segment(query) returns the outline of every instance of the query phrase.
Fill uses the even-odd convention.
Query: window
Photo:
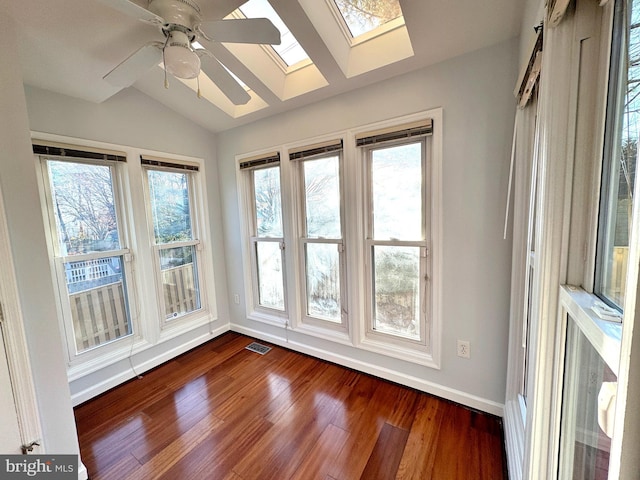
[[[161,293],[160,297],[165,319],[170,320],[199,310],[201,306],[198,253],[200,249],[200,245],[193,220],[197,217],[193,213],[193,181],[192,176],[197,174],[197,166],[192,171],[187,165],[173,164],[166,162],[159,162],[143,158],[141,163],[146,166],[146,173],[148,185],[150,214],[153,231],[153,237],[156,266],[159,270],[158,283]]]
[[[427,283],[427,218],[428,206],[426,202],[427,169],[425,141],[420,139],[387,144],[376,145],[366,148],[368,197],[367,206],[368,222],[366,244],[368,275],[369,332],[422,343],[426,343]]]
[[[432,367],[439,368],[440,340],[441,216],[441,134],[433,135],[433,123],[441,120],[441,110],[433,110],[376,125],[376,131],[366,127],[355,131],[330,133],[327,137],[274,148],[274,153],[238,156],[238,175],[244,236],[244,267],[248,318],[330,341]],[[280,151],[287,151],[285,161],[281,160]]]
[[[373,1],[369,0],[335,0],[335,3],[341,16],[346,24],[352,37],[357,37],[373,30],[403,15],[398,0]]]
[[[288,68],[310,58],[286,25],[267,0],[250,0],[239,7],[240,12],[247,18],[267,18],[274,24],[281,34],[281,44],[267,47],[274,51],[283,62],[284,62]]]
[[[253,279],[253,290],[255,297],[255,304],[261,307],[282,312],[286,311],[285,291],[284,256],[284,242],[280,177],[279,154],[276,153],[266,157],[245,161],[240,168],[249,171],[251,183],[250,202],[252,211],[251,234],[251,247]]]
[[[625,2],[619,2],[616,14],[611,60],[610,81],[602,181],[596,269],[596,293],[611,305],[622,311],[624,299],[631,227],[638,143],[640,132],[640,9],[635,1],[629,12],[621,6]]]
[[[48,217],[55,233],[53,242],[54,260],[68,344],[71,355],[77,355],[126,337],[133,333],[127,283],[130,277],[128,266],[130,255],[125,243],[125,237],[122,223],[117,168],[117,162],[77,159],[61,156],[44,155],[42,166],[46,180]]]
[[[342,142],[330,142],[330,145],[307,147],[303,150],[290,152],[290,159],[298,161],[299,188],[302,199],[301,206],[300,247],[304,286],[302,298],[304,319],[319,320],[346,327],[345,310],[344,253],[341,192],[341,162]]]

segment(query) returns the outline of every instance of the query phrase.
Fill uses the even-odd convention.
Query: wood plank
[[[329,476],[329,472],[333,470],[335,460],[344,446],[349,436],[348,432],[331,424],[326,427],[313,447],[307,454],[293,475],[289,480],[324,480]]]
[[[163,474],[159,480],[170,480],[191,478],[196,479],[208,479],[225,478],[244,456],[246,451],[263,438],[266,433],[273,425],[261,417],[245,417],[237,422],[225,422],[215,431],[196,447],[186,454],[182,462],[177,463]],[[250,479],[256,478],[251,475]]]
[[[210,413],[194,426],[178,438],[170,443],[145,464],[140,466],[127,476],[127,480],[150,480],[158,478],[177,463],[194,448],[208,437],[212,431],[219,427],[223,422],[214,415]]]
[[[417,402],[415,417],[396,476],[397,479],[404,479],[418,480],[432,478],[433,466],[440,428],[445,411],[446,403],[427,395],[422,395]]]
[[[318,393],[324,390],[332,390],[335,386],[335,380],[341,373],[337,367],[329,366],[313,382],[314,389],[307,390],[294,401],[287,412],[283,414],[261,440],[245,453],[245,455],[234,468],[235,472],[244,477],[250,478],[271,479],[289,478],[296,470],[302,459],[318,440],[322,432],[334,418],[340,405],[329,396],[323,396]]]
[[[150,479],[171,480],[230,479],[234,480],[283,479],[351,480],[360,478],[441,479],[505,479],[501,425],[498,419],[413,390],[278,347],[262,357],[243,348],[253,340],[240,334],[228,333],[145,374],[143,378],[128,382],[80,406],[75,409],[82,458],[92,479]]]
[[[398,469],[409,434],[409,430],[400,429],[386,422],[381,431],[372,453],[361,476],[361,480],[393,480]]]

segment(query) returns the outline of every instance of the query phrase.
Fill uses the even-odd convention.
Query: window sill
[[[602,301],[594,295],[585,291],[578,287],[568,285],[560,287],[560,302],[567,314],[571,316],[580,329],[617,377],[618,372],[622,331],[622,324],[617,322],[604,320],[598,317],[591,308]]]
[[[440,369],[439,361],[436,360],[431,352],[424,345],[420,345],[413,348],[406,346],[385,341],[378,340],[368,337],[364,337],[356,347],[362,349],[390,357],[396,358],[404,361],[436,369]]]
[[[342,344],[344,345],[353,346],[353,343],[348,332],[344,327],[337,325],[333,328],[329,327],[324,327],[307,323],[300,323],[292,329],[295,333],[296,332]]]

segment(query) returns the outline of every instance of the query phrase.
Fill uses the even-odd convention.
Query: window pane
[[[301,61],[309,58],[307,54],[286,25],[268,2],[267,0],[250,0],[241,6],[239,9],[246,18],[268,18],[280,32],[281,36],[281,43],[278,45],[270,45],[273,49],[284,62],[287,66],[291,66]]]
[[[418,340],[420,339],[420,247],[373,246],[374,281],[374,329],[378,331]]]
[[[284,298],[284,279],[282,267],[282,256],[279,242],[263,242],[257,241],[256,245],[258,285],[259,305],[285,311]]]
[[[374,29],[402,15],[401,9],[398,0],[335,0],[335,3],[344,19],[353,37],[356,37]]]
[[[179,241],[193,240],[191,221],[191,215],[189,195],[189,181],[188,174],[173,172],[153,170],[148,170],[148,176],[152,217],[156,244],[164,244]]]
[[[410,144],[372,150],[372,167],[373,234],[375,239],[380,240],[390,239],[409,240],[421,240],[423,235],[422,230],[423,201],[422,196],[422,154],[421,143]]]
[[[341,238],[340,207],[339,166],[339,157],[334,157],[304,161],[304,178],[305,184],[306,218],[307,237],[314,238]]]
[[[120,244],[114,199],[111,171],[110,166],[47,160],[53,203],[52,208],[56,223],[57,233],[61,256],[72,255],[120,249]]]
[[[613,425],[606,425],[613,420],[614,409],[611,405],[610,415],[599,411],[599,404],[605,407],[611,402],[611,393],[615,392],[617,378],[573,321],[569,317],[567,333],[561,424],[561,440],[559,478],[590,480],[607,479],[611,444],[610,438],[604,429]]]
[[[121,256],[116,256],[85,261],[64,263],[77,353],[102,345],[131,334],[132,328],[127,307],[125,281],[123,273],[123,260]]]
[[[201,308],[195,246],[190,246],[182,247],[161,249],[159,253],[162,278],[162,282],[165,305],[165,318],[174,318],[197,310]]]
[[[630,25],[615,24],[618,30],[628,30],[628,45],[627,58],[622,61],[623,68],[617,94],[611,95],[608,115],[616,117],[618,122],[616,127],[607,126],[607,157],[604,162],[604,178],[608,180],[608,185],[604,185],[603,192],[606,196],[601,203],[603,214],[601,218],[597,271],[599,280],[596,286],[597,293],[621,308],[624,301],[629,244],[629,236],[631,229],[638,140],[640,131],[640,38],[640,10],[636,1],[631,8]],[[614,40],[623,43],[615,34]],[[616,61],[612,61],[615,70]]]
[[[262,237],[272,237],[279,238],[283,236],[281,207],[280,174],[279,166],[270,168],[260,169],[253,171],[254,179],[254,188],[256,215],[257,236]]]
[[[341,322],[339,253],[337,244],[328,244],[306,243],[306,273],[307,295],[307,315],[339,323]]]

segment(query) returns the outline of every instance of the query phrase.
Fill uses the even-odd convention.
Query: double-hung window
[[[363,149],[366,166],[366,223],[365,254],[368,317],[367,336],[381,341],[428,347],[429,335],[430,291],[428,287],[429,277],[429,233],[430,194],[427,190],[429,183],[429,159],[427,142],[432,129],[430,120],[386,131],[370,132],[357,136],[357,145]]]
[[[270,148],[273,153],[238,155],[240,198],[243,214],[245,283],[248,294],[248,318],[377,353],[437,368],[440,360],[441,196],[440,184],[442,159],[441,132],[433,133],[433,124],[441,119],[441,111],[437,109],[349,131],[335,132],[321,138]],[[288,153],[283,161],[280,151]]]
[[[142,157],[141,161],[146,173],[148,192],[148,206],[153,232],[153,249],[155,258],[160,305],[166,321],[184,316],[201,309],[201,283],[199,271],[200,266],[199,255],[201,245],[197,231],[197,216],[194,211],[194,175],[198,175],[198,166]]]
[[[86,152],[34,144],[34,152],[40,156],[45,186],[47,214],[52,233],[53,258],[70,361],[79,355],[132,335],[133,331],[128,289],[130,253],[126,245],[126,230],[122,210],[119,170],[119,163],[126,161],[124,156],[106,153]]]
[[[301,214],[299,218],[300,244],[300,263],[305,286],[300,290],[303,309],[303,321],[320,322],[325,326],[340,326],[346,328],[346,310],[344,306],[346,302],[345,284],[344,251],[342,215],[341,186],[342,141],[334,141],[290,151],[289,156],[297,167]]]
[[[280,156],[278,152],[245,160],[240,164],[240,169],[248,172],[250,176],[249,203],[251,207],[252,215],[249,228],[250,232],[252,275],[254,306],[273,312],[286,312],[286,301],[284,259],[284,238],[282,212],[282,197],[280,177]]]

